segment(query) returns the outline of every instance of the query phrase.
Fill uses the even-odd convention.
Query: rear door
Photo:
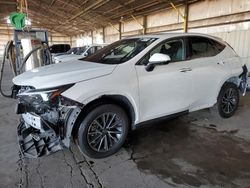
[[[212,39],[204,37],[196,36],[188,36],[187,39],[187,57],[188,61],[192,69],[192,78],[194,85],[194,91],[193,96],[195,100],[192,106],[192,110],[197,110],[203,108],[209,107],[217,101],[218,89],[221,84],[222,80],[225,80],[226,75],[230,74],[231,70],[230,65],[225,58],[225,53],[223,52],[226,46]]]

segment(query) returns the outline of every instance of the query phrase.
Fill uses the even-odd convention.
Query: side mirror
[[[153,70],[155,66],[159,65],[163,65],[167,64],[171,61],[171,57],[170,59],[169,55],[158,53],[153,54],[150,58],[149,61],[149,62],[146,67],[147,72],[148,71],[152,71]]]
[[[86,52],[82,55],[85,57],[87,57],[89,55],[88,52]]]

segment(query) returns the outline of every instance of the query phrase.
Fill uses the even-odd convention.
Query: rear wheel
[[[220,116],[224,118],[228,118],[232,116],[234,114],[238,107],[239,99],[239,91],[236,85],[232,83],[225,83],[222,88],[218,97],[218,99],[217,103],[218,109]]]
[[[107,105],[102,105],[96,108],[89,113],[82,122],[79,129],[78,134],[78,144],[81,151],[88,156],[94,158],[103,158],[111,155],[117,152],[122,146],[125,140],[128,133],[129,127],[129,123],[127,115],[121,108],[115,105],[109,104],[105,104]]]

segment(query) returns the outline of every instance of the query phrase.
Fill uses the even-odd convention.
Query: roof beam
[[[47,12],[50,12],[53,17],[56,16],[56,17],[65,18],[65,14],[68,14],[69,17],[69,14],[65,12],[61,12],[59,13],[58,11],[56,12],[51,9],[51,6],[47,5],[44,5],[42,6],[37,2],[33,0],[31,1],[28,2],[32,4],[33,4],[34,8],[38,10],[42,10],[41,9]]]
[[[117,12],[119,12],[119,14],[114,15],[113,13],[112,16],[106,16],[109,20],[113,20],[114,21],[118,19],[118,20],[122,17],[126,15],[130,16],[130,15],[134,13],[136,9],[141,9],[143,7],[144,9],[145,5],[147,7],[152,6],[156,4],[158,4],[161,2],[158,0],[152,0],[148,3],[141,4],[137,6],[132,8],[128,8],[128,5],[136,1],[134,0],[130,0],[123,4],[121,4],[114,8],[110,10],[103,13],[104,15],[108,13],[111,13],[117,10]],[[118,11],[118,10],[122,8],[125,8],[125,10]],[[98,18],[97,16],[96,18]]]
[[[48,25],[46,24],[49,23],[53,23],[57,25],[58,25],[58,22],[50,17],[46,16],[44,15],[46,14],[41,14],[41,13],[30,10],[29,11],[31,20],[33,16],[37,16],[36,17],[38,16],[42,18],[40,19],[38,19],[37,22],[34,23],[48,29],[49,30],[53,30],[57,32],[65,34],[64,33],[67,35],[70,35],[71,33],[67,31],[55,29],[55,28]]]
[[[74,20],[75,19],[79,18],[82,19],[81,16],[88,14],[89,11],[92,10],[93,10],[100,7],[101,6],[102,6],[110,1],[111,0],[99,0],[95,3],[94,3],[80,11],[73,16],[71,17],[67,20],[66,21],[64,24],[60,24],[60,25],[55,28],[57,28],[70,22]],[[92,22],[94,21],[90,22],[90,23],[94,23]],[[107,20],[106,18],[105,22]],[[86,2],[88,1],[83,1]],[[103,18],[102,21],[104,20]]]
[[[56,1],[57,0],[52,0],[50,6],[53,6]]]
[[[16,5],[18,3],[14,1],[0,1],[0,4],[11,5]]]
[[[66,23],[68,23],[73,20],[79,17],[84,14],[88,14],[86,13],[93,8],[96,8],[101,6],[110,1],[111,0],[99,0],[95,3],[94,3],[88,7],[87,7],[83,10],[81,10],[81,11],[77,13],[73,16],[67,20],[66,19]],[[61,24],[61,25],[57,26],[57,28],[61,26],[62,25],[63,25],[65,24]]]
[[[66,21],[71,21],[80,16],[87,13],[87,12],[93,8],[94,9],[99,7],[105,4],[111,0],[99,0],[95,3],[94,3],[88,7],[81,11],[76,14]]]
[[[65,5],[63,6],[68,6],[73,8],[74,10],[76,6],[76,5],[73,4],[65,1],[66,0],[56,0],[59,2],[63,4]],[[78,6],[78,8],[79,8],[79,7]]]

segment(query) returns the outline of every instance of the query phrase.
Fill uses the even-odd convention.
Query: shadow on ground
[[[248,142],[235,137],[227,133],[220,133],[208,128],[198,127],[185,120],[180,118],[166,122],[163,122],[157,125],[141,129],[136,131],[131,134],[126,147],[132,147],[133,151],[132,158],[137,165],[138,168],[145,173],[151,173],[156,175],[162,179],[169,178],[176,184],[188,185],[198,187],[203,185],[218,186],[243,187],[250,184],[250,146]]]

